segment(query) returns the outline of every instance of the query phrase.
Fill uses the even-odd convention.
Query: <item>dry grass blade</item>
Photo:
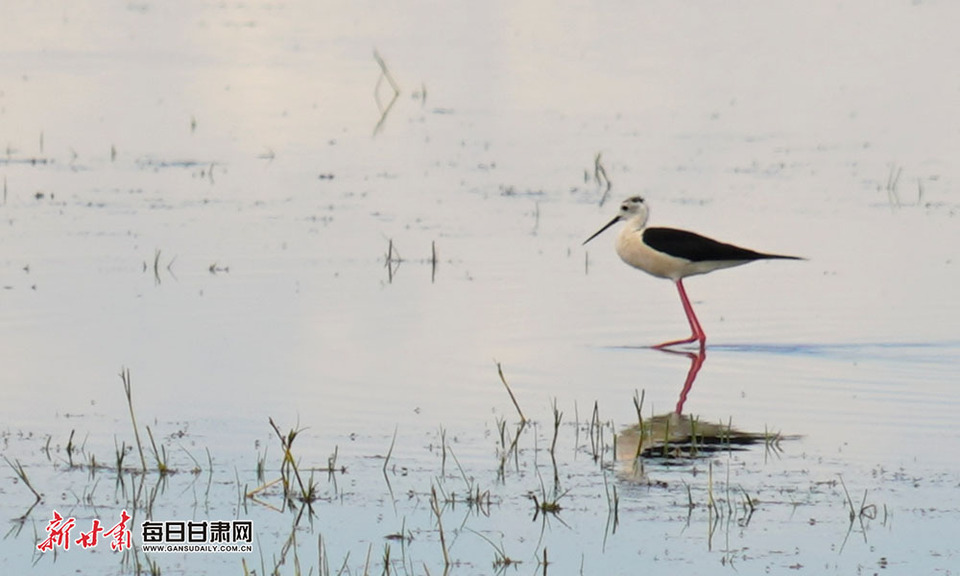
[[[395,426],[395,430],[387,453],[385,457],[382,469],[383,473],[386,474],[391,457],[394,449],[398,431],[398,426]]]
[[[638,420],[638,425],[637,429],[639,433],[639,438],[635,455],[635,459],[640,457],[644,448],[644,423],[642,415],[642,409],[645,397],[645,390],[638,393],[635,389],[633,401]]]
[[[498,373],[501,381],[505,387],[509,395],[511,400],[515,407],[520,417],[521,423],[525,423],[528,421],[523,414],[514,394],[506,380],[502,370],[501,364],[498,362],[496,362]]]
[[[159,451],[158,449],[151,430],[148,425],[146,428],[155,460],[157,464],[157,469],[161,476],[168,474],[171,470],[168,468],[165,447],[161,444]]]
[[[299,429],[292,429],[286,437],[280,432],[279,428],[271,418],[267,419],[280,440],[284,455],[281,467],[281,474],[286,495],[289,499],[289,483],[287,473],[288,468],[292,470],[300,490],[299,500],[309,505],[317,499],[316,491],[316,487],[313,481],[312,474],[307,485],[304,484],[300,475],[298,466],[292,452],[292,445],[298,435],[303,430]]]
[[[849,518],[851,522],[856,518],[856,512],[855,507],[848,491],[845,485],[842,475],[838,475],[840,483],[843,489],[849,508]]]
[[[136,442],[142,465],[142,469],[145,474],[148,470],[139,434],[132,403],[132,389],[130,373],[129,369],[125,368],[121,368],[120,376],[123,383],[124,391],[126,396],[131,419],[134,430]]]
[[[451,564],[447,547],[446,540],[442,524],[441,513],[439,502],[436,491],[435,486],[431,485],[431,494],[430,503],[431,509],[436,519],[439,533],[439,537],[442,549],[445,567],[448,568]]]
[[[375,127],[373,133],[375,137],[382,129],[388,115],[393,106],[396,102],[401,92],[399,86],[390,72],[384,60],[381,56],[378,51],[374,50],[373,56],[381,70],[381,74],[378,78],[374,91],[375,100],[381,113],[380,118]],[[386,79],[392,90],[392,95],[390,100],[385,107],[380,98],[380,88],[384,79]]]
[[[14,471],[17,476],[28,488],[34,495],[37,502],[41,501],[42,497],[34,487],[28,478],[27,474],[20,461],[16,459],[12,462],[4,456],[5,461]]]
[[[390,85],[395,95],[399,95],[401,91],[399,86],[390,72],[384,60],[377,50],[374,50],[373,55],[374,58],[381,70],[381,80],[385,78]],[[379,106],[379,95],[375,93]],[[379,89],[379,79],[377,87]]]
[[[605,168],[602,163],[602,153],[598,152],[595,156],[594,163],[594,179],[598,186],[604,186],[604,191],[599,203],[602,207],[608,197],[610,191],[612,187],[612,183],[608,177]]]

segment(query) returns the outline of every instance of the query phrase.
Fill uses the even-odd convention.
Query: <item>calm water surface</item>
[[[24,516],[33,498],[9,466],[0,483],[0,514],[12,527],[0,544],[0,563],[8,573],[130,573],[133,566],[105,549],[31,553],[55,507],[87,527],[92,518],[113,519],[129,501],[112,471],[71,466],[66,447],[72,431],[84,459],[112,464],[117,444],[135,442],[118,372],[130,368],[138,423],[150,427],[180,473],[159,481],[154,519],[251,518],[259,548],[252,555],[154,555],[163,573],[217,573],[225,569],[271,573],[297,518],[239,497],[257,484],[258,459],[278,478],[281,450],[268,418],[283,429],[305,428],[294,450],[304,466],[324,467],[334,449],[347,472],[334,482],[323,473],[317,517],[297,524],[304,572],[320,569],[318,535],[334,571],[381,571],[385,544],[391,546],[395,571],[442,573],[438,527],[428,505],[431,486],[453,494],[478,486],[492,496],[486,512],[453,502],[442,513],[456,573],[489,573],[498,546],[521,563],[507,570],[536,573],[546,547],[550,573],[626,573],[624,566],[667,566],[687,572],[956,573],[960,551],[952,535],[960,523],[957,411],[960,346],[958,179],[960,84],[955,73],[957,7],[940,2],[855,3],[793,7],[754,2],[734,10],[707,2],[622,5],[486,4],[453,8],[345,3],[84,3],[9,6],[0,26],[0,123],[2,130],[0,229],[0,429],[3,457],[22,464],[44,500]],[[640,481],[631,462],[612,463],[612,431],[636,422],[633,393],[643,390],[645,413],[673,411],[690,366],[688,357],[645,348],[688,330],[674,288],[621,264],[610,232],[583,249],[581,241],[609,220],[622,196],[644,194],[655,224],[677,226],[761,250],[805,256],[806,261],[761,263],[691,280],[686,284],[711,344],[683,409],[703,419],[796,436],[772,454],[762,447],[668,466],[649,462]],[[516,463],[498,476],[499,421],[515,432],[517,416],[496,371],[497,361],[533,425],[522,431]],[[557,447],[562,513],[545,521],[527,496],[552,490],[553,401],[564,416]],[[605,426],[605,463],[590,457],[588,425],[595,402]],[[395,102],[373,56],[376,49],[402,89]],[[608,199],[593,177],[597,153],[612,184]],[[706,503],[714,491],[730,506],[717,522]],[[608,496],[617,486],[618,527],[608,524]],[[404,561],[390,533],[412,533]],[[851,525],[844,485],[861,514]],[[759,502],[748,518],[741,492]],[[390,471],[381,471],[396,430]],[[385,263],[390,242],[400,263]],[[445,442],[458,462],[442,461]],[[296,573],[291,560],[276,572]]]

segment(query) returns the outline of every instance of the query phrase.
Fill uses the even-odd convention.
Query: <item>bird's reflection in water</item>
[[[690,366],[675,409],[675,415],[681,415],[688,395],[698,374],[706,359],[706,350],[704,344],[701,343],[697,351],[688,351],[676,350],[668,348],[659,348],[660,351],[670,354],[687,357],[690,361]]]
[[[743,432],[732,427],[731,422],[708,422],[684,413],[684,406],[706,358],[706,348],[701,345],[696,350],[658,349],[665,353],[688,358],[690,363],[674,412],[644,417],[638,403],[638,423],[624,429],[617,436],[617,459],[621,461],[631,461],[635,464],[634,473],[643,478],[643,459],[655,458],[665,463],[677,462],[710,454],[722,450],[738,450],[752,444],[777,442],[782,438],[779,434],[772,436],[768,434]]]

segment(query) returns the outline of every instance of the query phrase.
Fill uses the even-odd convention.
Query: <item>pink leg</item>
[[[706,358],[705,347],[701,344],[698,352],[683,352],[665,349],[664,352],[675,354],[681,354],[687,356],[691,362],[685,382],[681,392],[674,412],[679,415],[681,414],[688,395],[691,390],[696,377]]]
[[[653,347],[659,349],[676,345],[690,343],[696,341],[700,344],[701,348],[705,346],[706,336],[701,327],[697,319],[692,306],[687,296],[681,279],[677,279],[676,284],[684,309],[686,315],[692,331],[692,335],[685,339],[665,342]]]

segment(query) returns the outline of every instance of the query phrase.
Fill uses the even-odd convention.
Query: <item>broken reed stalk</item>
[[[385,257],[385,266],[388,271],[388,282],[391,283],[394,275],[398,270],[400,264],[403,260],[399,252],[394,246],[393,240],[389,238],[387,255]]]
[[[339,450],[338,445],[335,445],[335,449],[331,456],[328,457],[327,470],[329,479],[335,482],[336,480],[335,473],[337,469],[337,465],[338,453]]]
[[[728,453],[728,460],[726,468],[725,491],[728,515],[732,515],[734,511],[733,508],[732,498],[730,492],[730,472],[731,466],[730,461],[730,453]]]
[[[553,438],[551,443],[550,452],[552,456],[555,452],[555,449],[558,438],[561,421],[563,416],[563,412],[558,410],[558,409],[555,397],[553,401],[554,429],[554,433]]]
[[[400,95],[400,90],[399,86],[390,73],[388,68],[385,62],[378,52],[374,50],[374,58],[381,70],[381,74],[378,78],[374,90],[374,95],[376,103],[381,114],[380,118],[374,128],[373,135],[376,136],[382,129],[385,123],[387,116]],[[380,88],[385,77],[388,82],[393,92],[389,102],[385,107],[380,98]]]
[[[845,485],[842,475],[838,474],[840,482],[845,494],[850,511],[849,515],[851,523],[856,517],[856,511],[853,502]]]
[[[558,409],[555,397],[552,405],[554,420],[554,433],[549,452],[552,464],[554,480],[555,485],[559,485],[559,471],[555,455],[555,449],[559,434],[560,425],[562,420],[563,412]]]
[[[603,444],[602,435],[602,424],[599,415],[598,402],[595,401],[589,429],[591,445],[591,453],[592,457],[595,462],[602,459]]]
[[[902,173],[902,168],[895,165],[891,165],[887,180],[886,189],[888,195],[888,199],[891,203],[891,207],[899,208],[901,205],[897,189],[900,177]]]
[[[753,500],[742,486],[737,486],[739,487],[744,498],[744,506],[748,513],[748,518],[752,515],[755,510],[755,501]]]
[[[28,488],[35,496],[36,502],[40,502],[43,498],[41,496],[28,479],[26,471],[20,461],[16,459],[12,463],[5,455],[3,457],[5,461],[14,471],[17,476]]]
[[[369,568],[372,549],[373,544],[372,542],[368,544],[368,549],[364,566],[363,574],[366,576],[369,574]]]
[[[260,486],[253,489],[245,492],[244,495],[247,498],[255,498],[256,495],[263,492],[272,486],[278,483],[283,482],[283,478],[278,478],[262,484]]]
[[[716,512],[718,513],[717,505],[713,493],[713,461],[711,460],[708,466],[708,508],[711,514]]]
[[[662,455],[665,459],[669,454],[670,444],[670,426],[671,418],[667,417],[665,421],[664,434],[664,441],[662,449]]]
[[[642,408],[645,397],[645,390],[638,392],[635,390],[633,401],[638,419],[638,426],[639,438],[635,458],[639,458],[643,452],[644,438],[644,429],[642,413]]]
[[[460,463],[453,450],[452,447],[449,447],[450,454],[454,461],[456,465],[465,484],[466,491],[468,494],[468,501],[469,499],[469,494],[473,492],[474,484],[471,478],[467,474],[464,468]],[[478,486],[476,490],[478,494],[480,491]]]
[[[146,428],[155,460],[157,464],[157,469],[161,476],[166,475],[169,471],[166,461],[165,447],[161,444],[159,452],[158,450],[151,430],[148,425]]]
[[[499,376],[509,395],[520,417],[521,424],[525,424],[527,421],[509,385],[506,380],[502,370],[501,364],[497,361],[496,364]]]
[[[495,550],[495,557],[493,564],[496,573],[501,573],[503,568],[521,563],[522,561],[513,559],[506,555],[502,542],[498,545],[485,535],[470,528],[464,528],[466,529],[483,539]]]
[[[441,426],[439,430],[440,439],[441,447],[441,478],[445,476],[445,466],[447,455],[446,430]]]
[[[70,468],[74,468],[73,457],[73,453],[75,450],[75,446],[73,440],[76,430],[72,429],[69,437],[68,442],[65,448],[68,458],[68,464]]]
[[[382,470],[385,476],[387,471],[388,465],[394,448],[398,430],[398,426],[395,426],[395,429],[388,452],[385,458]]]
[[[441,518],[441,512],[435,486],[431,484],[431,494],[430,505],[437,521],[440,542],[441,544],[445,568],[449,568],[451,565]]]
[[[116,436],[115,439],[116,467],[116,471],[118,478],[122,475],[123,469],[123,463],[125,456],[126,452],[125,448],[126,448],[124,440],[118,447],[116,444]]]
[[[608,509],[608,523],[611,516],[614,524],[614,532],[619,522],[618,514],[619,498],[616,485],[612,485],[612,493],[608,482],[606,472],[602,476],[604,484],[604,489],[607,501]]]
[[[383,572],[384,576],[390,576],[391,556],[391,548],[389,542],[384,542],[384,550],[382,560],[383,568]]]
[[[374,58],[381,70],[382,78],[386,78],[392,89],[395,95],[399,95],[401,91],[399,86],[392,76],[385,62],[377,50],[374,50],[373,55]],[[375,95],[379,104],[379,97],[376,93]],[[377,86],[379,88],[379,81]]]
[[[284,486],[285,496],[288,496],[289,489],[286,474],[285,476],[284,471],[288,465],[293,472],[301,491],[301,495],[306,496],[312,494],[312,488],[308,491],[301,479],[297,465],[292,453],[292,446],[293,442],[299,433],[299,430],[291,430],[286,438],[271,417],[267,417],[269,422],[280,440],[284,455],[281,470],[281,474],[284,478]]]
[[[598,152],[595,156],[594,165],[594,179],[598,186],[605,185],[604,191],[599,203],[600,207],[604,204],[612,187],[612,183],[608,177],[605,169],[602,163],[602,152]]]
[[[159,280],[159,262],[161,254],[161,249],[155,249],[155,256],[153,266],[153,270],[155,275],[155,279]]]
[[[141,441],[139,435],[138,429],[132,404],[131,378],[129,369],[122,367],[120,375],[123,385],[134,430],[136,442],[142,465],[142,469],[145,474],[148,470]]]
[[[504,476],[506,463],[509,458],[513,456],[516,468],[519,472],[519,457],[518,442],[527,422],[523,421],[518,425],[515,433],[507,448],[506,443],[507,434],[506,431],[506,422],[502,420],[500,432],[501,438],[501,445],[500,462],[498,470],[498,477],[502,479]]]

